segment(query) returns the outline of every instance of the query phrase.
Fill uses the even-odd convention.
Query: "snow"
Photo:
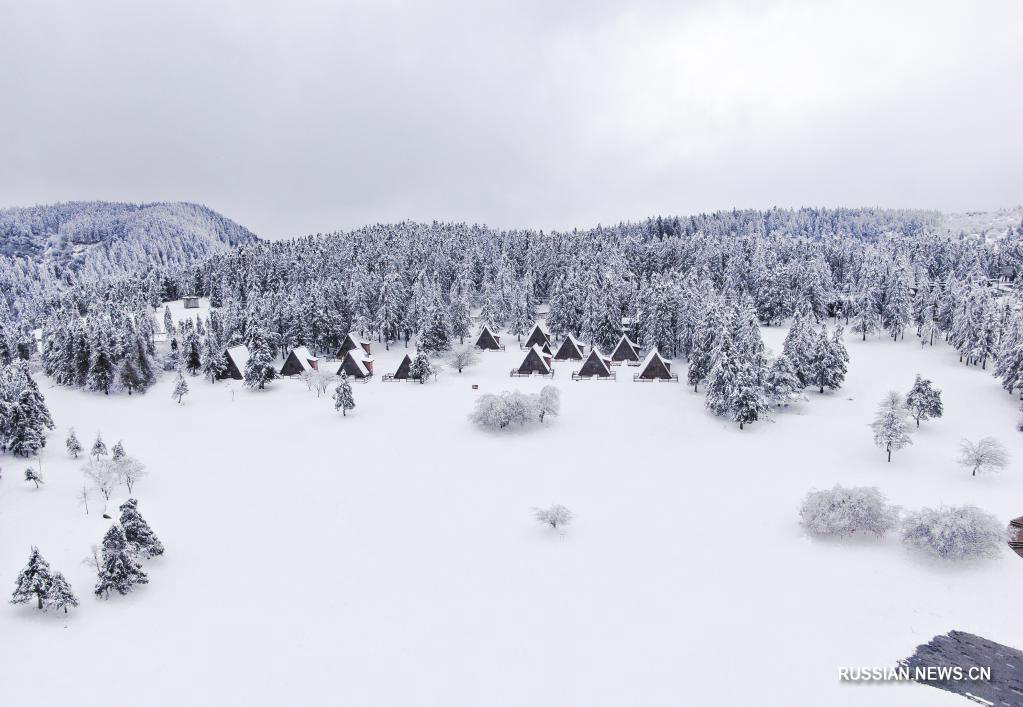
[[[244,375],[250,355],[249,348],[243,344],[228,348],[226,352],[228,357],[232,360],[239,372]],[[274,366],[279,370],[280,366]]]
[[[205,320],[209,318],[210,304],[208,298],[200,298],[198,308],[185,309],[183,299],[166,302],[153,310],[158,332],[157,341],[166,340],[166,332],[164,328],[164,311],[165,307],[169,308],[176,327],[180,328],[182,322],[190,319],[194,321],[198,316]]]
[[[471,706],[748,704],[767,705],[958,705],[962,698],[920,685],[853,685],[838,681],[839,666],[890,666],[936,635],[955,628],[1020,648],[1023,616],[1010,602],[1023,574],[1023,561],[1006,549],[997,560],[952,565],[906,550],[894,534],[881,541],[825,541],[808,538],[799,527],[798,507],[811,487],[875,486],[904,509],[973,504],[1005,520],[1023,515],[1023,436],[1014,430],[1017,402],[988,374],[961,365],[950,347],[848,337],[850,369],[845,386],[740,430],[705,411],[703,396],[684,386],[646,386],[623,377],[599,386],[573,383],[569,376],[582,362],[555,363],[563,410],[557,419],[497,433],[475,429],[466,418],[477,395],[511,389],[535,393],[552,380],[507,378],[521,352],[484,352],[462,375],[446,368],[436,382],[406,387],[372,383],[354,389],[357,408],[344,418],[298,380],[276,380],[261,392],[236,382],[190,379],[191,393],[180,407],[171,400],[172,375],[141,396],[99,395],[41,384],[57,424],[41,460],[45,484],[39,491],[21,479],[26,460],[0,457],[0,578],[11,589],[34,544],[71,583],[83,604],[68,616],[0,605],[2,693],[11,702],[92,707],[125,697],[145,706],[310,704]],[[136,488],[140,512],[167,547],[167,554],[144,564],[151,583],[126,597],[97,600],[91,594],[95,574],[80,562],[109,527],[95,498],[90,516],[76,505],[84,461],[67,459],[62,444],[71,425],[87,449],[97,431],[124,444],[151,472]],[[886,463],[867,426],[886,390],[908,391],[918,371],[943,391],[946,415],[914,429],[914,444]],[[973,478],[955,463],[959,439],[995,436],[1008,447],[1013,463],[1003,473]],[[573,524],[556,530],[536,523],[533,509],[561,503],[574,512]],[[407,349],[376,344],[382,370],[393,370]],[[779,352],[784,329],[765,329],[766,344]]]

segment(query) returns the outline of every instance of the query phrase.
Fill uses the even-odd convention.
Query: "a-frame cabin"
[[[670,370],[671,366],[670,362],[661,357],[657,349],[652,349],[640,366],[640,371],[634,375],[634,380],[639,381],[670,380],[678,380],[677,374],[672,374]]]
[[[241,381],[244,377],[244,372],[250,355],[247,346],[243,345],[239,345],[227,349],[224,353],[224,367],[222,371],[218,376],[218,379],[224,379],[229,378]]]
[[[533,345],[527,352],[522,362],[518,368],[511,371],[511,376],[529,376],[535,374],[543,376],[553,376],[552,361],[552,356],[546,353],[538,346]]]
[[[551,340],[549,335],[539,322],[536,322],[523,346],[524,349],[528,349],[535,345],[543,347],[545,344],[550,348]]]
[[[280,375],[285,376],[292,376],[315,371],[318,367],[318,358],[311,355],[307,347],[301,346],[291,350],[280,371]]]
[[[500,337],[494,334],[488,325],[483,325],[480,333],[475,343],[475,348],[483,350],[503,350],[504,348],[500,342]]]
[[[369,379],[373,374],[373,362],[372,357],[362,353],[361,347],[358,349],[352,349],[347,352],[342,359],[337,371],[338,376],[343,370],[349,377],[362,380]]]
[[[626,362],[634,364],[640,362],[639,347],[635,343],[630,340],[628,336],[623,335],[618,342],[611,354],[611,360],[615,363]]]
[[[587,356],[579,371],[573,374],[573,380],[588,379],[612,379],[616,378],[616,373],[611,370],[611,360],[603,356],[597,348],[593,348]]]
[[[400,362],[398,367],[393,375],[384,375],[382,381],[386,382],[391,381],[410,381],[416,379],[411,375],[412,357],[407,352]]]
[[[354,349],[360,349],[367,355],[371,355],[371,343],[363,339],[354,332],[349,332],[342,342],[337,354],[337,358],[342,359],[347,352]]]
[[[567,334],[554,356],[554,360],[583,360],[585,346],[571,334]]]

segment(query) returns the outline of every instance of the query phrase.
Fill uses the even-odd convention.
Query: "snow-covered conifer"
[[[111,451],[112,454],[111,459],[116,462],[124,458],[126,455],[122,440],[118,440],[113,447]]]
[[[922,378],[918,373],[913,386],[906,396],[906,406],[912,416],[916,421],[916,426],[920,427],[920,422],[933,418],[940,418],[943,414],[943,406],[940,390],[934,388],[931,380]]]
[[[907,412],[903,404],[903,398],[896,391],[890,391],[881,404],[871,426],[873,431],[875,444],[886,451],[888,456],[887,461],[891,462],[891,453],[913,444],[909,434],[910,430],[906,417]]]
[[[774,404],[780,406],[786,406],[804,398],[802,393],[803,387],[799,381],[792,363],[784,353],[772,360],[765,375],[764,389],[768,399]]]
[[[189,393],[189,387],[187,381],[183,375],[179,374],[174,388],[172,392],[172,398],[176,400],[180,406],[182,403],[183,397]]]
[[[102,456],[108,456],[108,449],[103,441],[101,433],[98,433],[95,441],[91,449],[90,454],[93,458],[98,460]]]
[[[102,544],[102,553],[96,586],[94,592],[97,597],[108,598],[112,591],[123,595],[133,591],[137,585],[149,583],[148,577],[140,566],[133,547],[129,545],[120,527],[115,524],[107,531]]]
[[[62,610],[68,614],[68,608],[74,608],[79,606],[79,600],[73,591],[70,584],[61,572],[54,572],[52,578],[52,580],[44,601],[47,608],[52,608],[56,610]]]
[[[409,370],[409,374],[413,379],[417,379],[423,385],[433,373],[433,369],[429,357],[426,352],[422,348],[416,350],[416,353],[412,360]]]
[[[77,459],[79,455],[83,450],[83,448],[77,437],[73,428],[70,428],[66,443],[66,448],[68,453],[72,458]]]
[[[276,371],[273,365],[273,354],[265,330],[256,326],[250,333],[248,346],[250,354],[243,373],[246,386],[253,388],[264,389],[267,382],[276,379]]]
[[[30,557],[26,566],[19,574],[16,580],[16,587],[12,595],[11,604],[23,604],[35,599],[39,610],[45,610],[44,603],[53,581],[53,576],[49,564],[41,555],[38,548],[33,546],[30,553]]]
[[[334,406],[335,410],[341,410],[343,415],[346,416],[347,411],[355,408],[355,403],[351,384],[346,373],[343,370],[340,375],[340,379],[335,389],[334,396]]]
[[[120,514],[120,523],[126,542],[133,547],[139,558],[146,559],[164,554],[165,549],[162,543],[138,511],[138,503],[136,499],[131,498],[119,506]]]

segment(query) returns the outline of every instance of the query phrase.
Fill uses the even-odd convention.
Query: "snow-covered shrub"
[[[898,521],[898,508],[888,504],[882,493],[875,487],[857,487],[847,488],[837,485],[829,490],[817,490],[809,492],[800,509],[801,526],[811,535],[822,536],[861,534],[883,535],[894,528]]]
[[[1008,529],[993,516],[972,505],[936,509],[926,508],[908,514],[903,520],[900,532],[901,538],[906,545],[943,559],[955,560],[997,556],[1008,537]]]
[[[513,423],[524,425],[529,422],[541,419],[540,414],[543,403],[542,395],[523,393],[519,391],[505,391],[500,394],[485,394],[477,397],[474,410],[468,417],[473,423],[486,427],[502,429]],[[556,402],[552,402],[552,396],[548,391],[546,402],[548,406],[556,406]],[[549,409],[546,414],[557,414]]]
[[[962,440],[960,446],[960,454],[957,461],[960,465],[972,470],[972,475],[976,476],[978,472],[998,471],[1007,467],[1009,462],[1009,455],[1007,450],[996,438],[986,437],[974,443],[967,439]]]
[[[535,516],[538,521],[543,524],[555,528],[566,525],[573,519],[573,512],[561,504],[556,504],[546,509],[535,508]]]
[[[542,424],[546,415],[557,416],[560,412],[560,392],[558,388],[552,385],[545,385],[540,392],[538,402],[538,409],[539,419]]]

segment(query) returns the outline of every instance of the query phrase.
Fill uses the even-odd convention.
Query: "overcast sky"
[[[281,1],[0,0],[0,206],[80,199],[145,201],[185,200],[205,203],[265,237],[284,237],[401,219],[478,221],[500,226],[560,228],[735,207],[822,205],[989,209],[1023,203],[1023,0],[730,0],[600,2],[596,0],[321,0]]]

